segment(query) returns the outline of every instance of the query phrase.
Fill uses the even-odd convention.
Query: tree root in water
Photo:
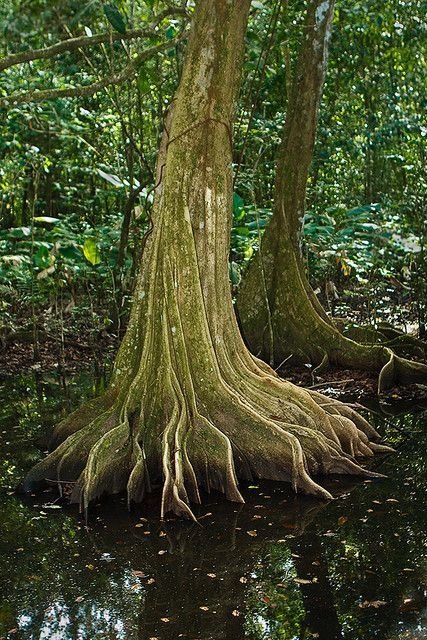
[[[56,478],[59,485],[64,479],[76,481],[71,498],[86,510],[91,502],[105,493],[113,494],[126,490],[129,504],[141,501],[153,483],[162,482],[161,518],[171,511],[179,516],[195,519],[190,505],[201,501],[200,490],[221,492],[231,501],[244,502],[238,486],[238,480],[263,479],[289,481],[295,490],[329,500],[333,496],[313,478],[330,474],[349,474],[369,478],[382,476],[359,466],[359,458],[369,459],[374,453],[392,451],[389,447],[373,442],[380,437],[370,424],[352,408],[312,390],[306,391],[276,377],[270,370],[264,371],[253,358],[253,371],[234,375],[234,380],[221,376],[213,382],[214,392],[207,398],[185,396],[173,369],[166,386],[167,406],[161,426],[146,414],[142,401],[129,415],[129,399],[122,395],[120,401],[109,394],[81,408],[57,427],[54,435],[57,448],[28,473],[24,486],[28,491],[43,480]]]

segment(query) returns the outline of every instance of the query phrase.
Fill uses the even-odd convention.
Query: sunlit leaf
[[[84,242],[83,248],[83,252],[86,259],[94,266],[100,263],[101,261],[96,241],[92,238],[86,238]]]

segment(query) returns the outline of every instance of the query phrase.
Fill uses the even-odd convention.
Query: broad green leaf
[[[51,265],[54,260],[54,256],[51,255],[49,249],[45,246],[39,246],[38,250],[34,255],[34,263],[38,268],[45,269]]]
[[[114,3],[108,3],[103,6],[104,12],[108,20],[114,29],[120,33],[125,33],[126,29],[125,21],[124,21],[123,17]]]
[[[173,39],[177,32],[177,30],[175,26],[171,25],[166,29],[165,36],[166,34],[166,39],[170,40]]]
[[[83,252],[86,259],[94,266],[100,263],[101,261],[96,241],[92,238],[86,238],[84,242],[83,248]]]
[[[240,195],[234,191],[233,196],[233,214],[237,219],[241,219],[244,215],[244,202]]]
[[[62,257],[67,259],[71,261],[78,261],[82,259],[81,254],[81,253],[75,246],[71,245],[63,247],[59,247],[59,255]]]

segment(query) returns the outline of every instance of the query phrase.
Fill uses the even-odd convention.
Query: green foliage
[[[126,313],[139,242],[146,227],[154,184],[154,168],[164,111],[176,87],[182,64],[183,44],[142,64],[135,80],[88,97],[23,105],[3,110],[0,125],[0,285],[14,292],[9,300],[7,323],[16,325],[16,293],[28,304],[31,287],[40,311],[52,308],[52,296],[61,294],[66,305],[100,306],[101,317]],[[321,291],[330,280],[342,297],[350,293],[357,305],[366,294],[383,297],[387,310],[396,295],[391,281],[399,281],[421,328],[426,325],[426,221],[425,130],[421,121],[425,105],[424,75],[425,57],[418,43],[425,15],[419,0],[382,2],[371,0],[367,3],[337,4],[327,76],[321,108],[317,143],[308,186],[304,236],[307,267],[313,285]],[[236,290],[246,263],[258,249],[261,236],[271,214],[276,154],[286,110],[286,88],[294,67],[303,32],[304,4],[290,2],[274,22],[275,3],[252,2],[249,24],[243,88],[234,133],[236,182],[235,187],[229,277]],[[64,38],[63,24],[72,36],[105,32],[106,19],[115,31],[147,26],[168,5],[161,1],[72,2],[57,9],[45,0],[36,0],[20,10],[16,0],[8,0],[0,6],[0,27],[10,52],[50,45]],[[122,68],[147,42],[117,42],[79,52],[71,51],[56,58],[10,68],[0,76],[0,95],[6,96],[23,88],[37,89],[85,85]],[[117,273],[118,248],[127,199],[144,184],[132,210],[122,280]],[[180,19],[167,18],[159,25],[155,38],[173,38],[181,27]]]
[[[120,33],[125,33],[126,27],[124,19],[122,15],[115,4],[116,3],[111,2],[103,5],[103,9],[106,16],[109,22],[114,29]]]

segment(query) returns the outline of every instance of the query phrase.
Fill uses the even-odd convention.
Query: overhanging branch
[[[48,59],[67,51],[71,51],[113,41],[124,40],[124,41],[146,37],[151,37],[157,35],[154,30],[162,20],[171,15],[187,15],[184,9],[177,8],[175,9],[168,9],[160,13],[153,22],[148,29],[135,29],[127,31],[123,33],[114,32],[110,32],[99,34],[92,36],[84,36],[67,39],[45,48],[30,50],[12,54],[0,59],[0,71],[27,62],[40,59]]]
[[[139,66],[146,60],[156,54],[174,47],[181,41],[187,37],[187,32],[183,32],[178,37],[146,49],[139,53],[122,71],[110,75],[100,80],[85,86],[62,88],[55,88],[44,90],[34,90],[0,99],[0,106],[4,107],[33,102],[40,102],[57,98],[76,97],[90,96],[110,85],[118,85],[131,78],[137,71]]]

